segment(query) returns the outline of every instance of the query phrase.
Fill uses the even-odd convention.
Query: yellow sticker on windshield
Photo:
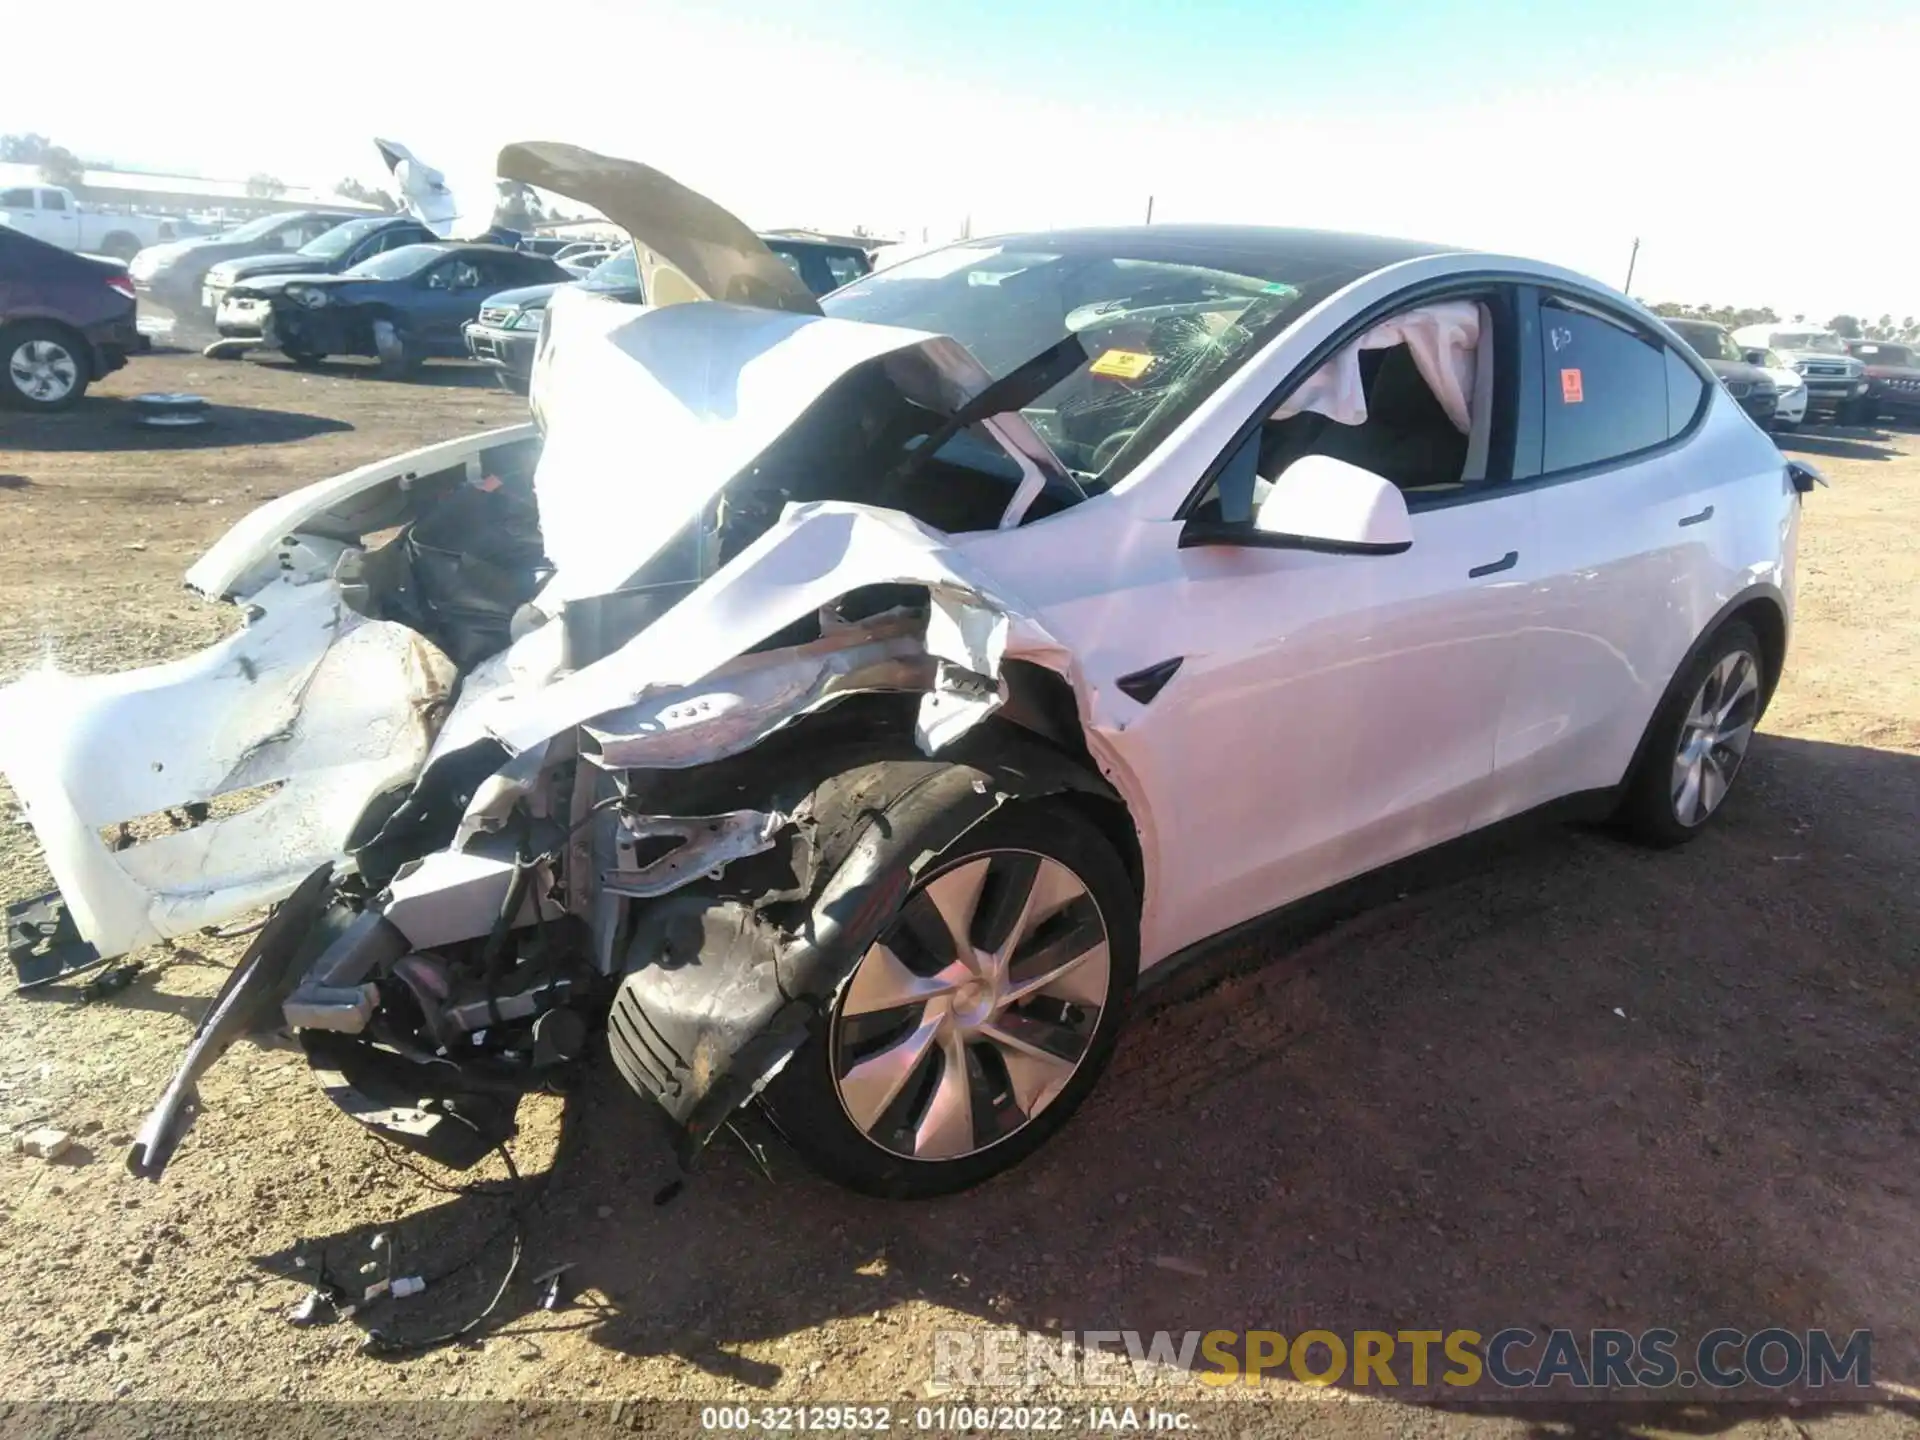
[[[1154,361],[1154,357],[1146,353],[1113,349],[1105,352],[1092,363],[1090,370],[1093,374],[1128,380],[1137,380],[1145,374]]]

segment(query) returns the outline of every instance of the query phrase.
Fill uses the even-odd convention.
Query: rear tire
[[[1718,814],[1743,764],[1767,696],[1764,653],[1755,630],[1738,619],[1722,626],[1682,669],[1650,722],[1636,768],[1630,777],[1615,821],[1634,839],[1659,849],[1690,841]]]
[[[42,321],[28,321],[0,329],[0,400],[16,409],[49,414],[71,408],[83,397],[93,377],[88,348],[62,327]]]
[[[967,832],[923,874],[804,1044],[765,1092],[767,1108],[792,1145],[814,1170],[859,1192],[890,1198],[926,1198],[965,1189],[1018,1164],[1061,1128],[1100,1078],[1128,1011],[1139,966],[1138,901],[1122,861],[1100,830],[1070,805],[1045,801],[1009,806]],[[972,955],[961,959],[956,931],[970,939]],[[1007,954],[1008,962],[996,969],[993,951]]]

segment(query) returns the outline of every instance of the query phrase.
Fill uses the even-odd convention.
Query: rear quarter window
[[[1669,437],[1669,357],[1665,347],[1606,317],[1555,298],[1542,301],[1540,334],[1544,387],[1544,471],[1550,473],[1606,462],[1664,443]]]
[[[1708,394],[1708,387],[1691,366],[1674,351],[1668,350],[1666,354],[1668,433],[1670,437],[1678,436],[1693,422]]]

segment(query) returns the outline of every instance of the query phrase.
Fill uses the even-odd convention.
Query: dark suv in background
[[[547,305],[558,285],[540,285],[497,293],[486,298],[477,319],[464,330],[470,357],[493,368],[502,385],[522,393],[526,391]],[[802,236],[793,232],[765,232],[759,236],[769,249],[793,269],[816,295],[822,295],[870,272],[872,265],[866,252],[854,246]],[[613,253],[575,284],[633,304],[643,302],[634,248],[629,243]]]
[[[1710,321],[1673,318],[1666,322],[1709,366],[1732,396],[1755,421],[1764,427],[1770,427],[1775,419],[1779,390],[1763,368],[1748,362],[1728,330]]]
[[[1862,406],[1867,424],[1887,415],[1907,423],[1920,422],[1920,347],[1881,340],[1850,340],[1846,342],[1848,353],[1863,364],[1869,385],[1868,395]]]
[[[296,250],[244,256],[215,264],[206,274],[202,288],[202,307],[215,315],[227,291],[238,282],[270,274],[339,274],[378,254],[410,244],[433,243],[438,237],[416,220],[406,216],[384,215],[351,219],[329,229]]]
[[[0,225],[0,403],[28,411],[55,412],[77,403],[92,381],[122,367],[130,354],[146,347],[136,330],[136,292],[123,263],[71,252]]]
[[[255,255],[294,252],[344,222],[357,218],[354,213],[333,211],[297,211],[264,216],[218,234],[175,241],[142,249],[128,267],[141,299],[163,311],[176,322],[211,332],[213,311],[202,303],[205,278],[212,268],[223,261]]]

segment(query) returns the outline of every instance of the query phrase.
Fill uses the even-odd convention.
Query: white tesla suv
[[[289,494],[242,523],[189,573],[195,589],[248,607],[249,626],[198,658],[112,677],[36,676],[4,695],[3,757],[59,880],[15,962],[38,978],[279,900],[129,1156],[136,1174],[158,1175],[194,1116],[196,1078],[237,1034],[289,1030],[354,1118],[449,1164],[469,1163],[512,1131],[515,1100],[605,1038],[620,1073],[670,1115],[688,1161],[737,1107],[758,1098],[812,1163],[863,1191],[916,1196],[967,1186],[1028,1154],[1065,1120],[1102,1071],[1139,977],[1229,928],[1511,816],[1584,808],[1659,846],[1691,838],[1722,809],[1786,656],[1804,470],[1790,465],[1683,343],[1642,307],[1582,276],[1525,260],[1333,233],[1185,225],[1003,236],[913,257],[817,301],[736,219],[647,168],[549,144],[507,150],[501,172],[594,205],[636,235],[649,307],[561,291],[534,367],[535,425],[452,441]],[[168,810],[179,828],[109,851],[100,828]]]

